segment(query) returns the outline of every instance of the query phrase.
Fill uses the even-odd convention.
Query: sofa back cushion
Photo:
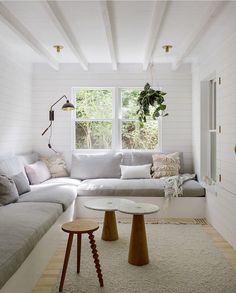
[[[14,202],[18,200],[19,196],[16,186],[13,180],[13,179],[10,178],[4,175],[0,175],[0,206],[3,205],[5,205]]]
[[[39,160],[38,155],[39,154],[32,152],[34,153],[28,153],[20,155],[17,155],[17,157],[20,162],[23,166],[30,164],[32,164]]]
[[[21,172],[25,173],[24,168],[24,166],[23,165],[16,156],[12,156],[12,157],[5,158],[1,160],[0,161],[0,175],[5,175],[10,177],[14,175],[18,174]]]
[[[123,152],[122,165],[133,166],[148,164],[152,164],[152,154],[155,152],[143,151],[125,151]]]
[[[51,175],[46,164],[42,161],[37,161],[37,162],[25,166],[25,168],[30,184],[35,185],[35,184],[39,184],[45,181],[50,178],[51,178]]]
[[[120,170],[120,166],[122,157],[122,153],[107,153],[105,154],[73,154],[72,160],[71,171],[71,177],[74,178],[83,180],[87,179],[104,178],[120,178],[121,174]]]
[[[154,150],[152,151],[125,151],[123,152],[122,165],[126,165],[131,166],[149,164],[153,164],[153,160],[152,156],[155,154],[161,154],[163,153]],[[180,173],[184,173],[183,154],[182,152],[179,152],[180,164]]]

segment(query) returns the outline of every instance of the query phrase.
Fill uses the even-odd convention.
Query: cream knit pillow
[[[50,156],[40,156],[40,160],[42,160],[47,166],[51,174],[52,179],[53,178],[60,177],[67,177],[68,175],[68,174],[65,161],[62,155],[63,154],[58,153]]]
[[[153,175],[152,173],[153,178],[158,178],[163,177],[174,176],[179,174],[180,166],[180,162],[179,153],[175,152],[177,153],[167,154],[168,155],[162,154],[155,154],[151,157],[153,157],[153,168],[152,166]]]

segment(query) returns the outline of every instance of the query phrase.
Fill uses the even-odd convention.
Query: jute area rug
[[[63,292],[68,293],[93,293],[97,292],[112,293],[174,293],[236,293],[236,270],[229,264],[204,231],[201,225],[181,225],[168,224],[162,225],[146,224],[146,229],[148,241],[150,264],[139,267],[128,264],[127,259],[128,255],[130,231],[131,227],[129,224],[118,224],[119,236],[119,241],[109,242],[101,241],[101,228],[95,234],[95,238],[99,255],[104,281],[104,288],[100,288],[97,277],[87,237],[87,235],[83,235],[81,257],[81,271],[78,276],[76,272],[76,244],[74,241],[72,249]],[[51,292],[54,293],[58,292],[60,277],[60,272],[57,281]]]

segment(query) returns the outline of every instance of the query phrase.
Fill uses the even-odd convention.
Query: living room
[[[1,202],[0,211],[0,244],[1,258],[5,255],[10,259],[0,264],[0,293],[23,292],[76,292],[216,292],[236,293],[236,243],[236,192],[235,173],[236,167],[235,116],[236,41],[235,24],[236,2],[232,1],[0,1],[0,62],[1,68],[0,85],[0,175],[14,181],[18,190],[15,174],[22,173],[27,180],[24,193],[11,201]],[[88,262],[93,260],[87,235],[82,236],[81,273],[76,276],[72,259],[76,259],[75,240],[72,246],[70,259],[62,286],[61,279],[68,232],[62,231],[61,225],[76,219],[99,222],[99,229],[94,231],[104,284],[101,289],[101,275],[97,276],[95,266]],[[27,236],[31,245],[21,254],[17,236],[26,232],[15,224],[22,221],[28,222],[38,211],[39,205],[41,210],[34,227],[37,231],[34,240]],[[145,244],[142,265],[132,264],[131,238],[135,236],[134,244],[140,242],[145,234]],[[160,175],[155,167],[163,159],[178,162],[178,174]],[[141,226],[131,235],[131,225],[136,215],[133,211],[134,205],[143,210]],[[177,176],[178,190],[171,193],[166,187],[170,176]],[[155,103],[148,102],[151,115],[145,112],[144,96],[147,92],[157,99]],[[101,207],[100,200],[107,200],[117,206],[111,211]],[[37,166],[41,171],[35,177],[35,164],[40,161],[48,168],[46,173],[44,166]],[[107,230],[114,237],[113,241],[105,241]],[[55,176],[60,166],[62,174]],[[47,218],[52,208],[53,217]],[[53,158],[57,158],[49,169]],[[143,112],[137,112],[139,105]],[[15,257],[15,264],[9,261]],[[12,248],[9,242],[15,242]]]

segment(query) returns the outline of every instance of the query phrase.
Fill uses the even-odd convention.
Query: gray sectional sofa
[[[124,152],[122,153],[105,155],[97,160],[91,155],[81,157],[76,154],[73,155],[71,166],[71,177],[56,178],[52,178],[38,185],[31,186],[31,191],[21,195],[16,203],[12,203],[4,206],[0,206],[0,288],[14,274],[30,253],[40,239],[63,213],[67,210],[70,205],[74,203],[76,198],[111,196],[156,198],[164,196],[163,182],[158,179],[136,179],[124,180],[120,179],[120,164],[127,165],[139,165],[152,163],[152,152]],[[24,171],[24,165],[33,163],[38,159],[36,153],[23,156],[18,156],[2,159],[0,161],[0,173],[11,176]],[[196,180],[190,180],[184,184],[183,188],[184,192],[184,197],[205,197],[205,190]],[[183,160],[181,160],[181,171],[184,172],[184,167]]]

